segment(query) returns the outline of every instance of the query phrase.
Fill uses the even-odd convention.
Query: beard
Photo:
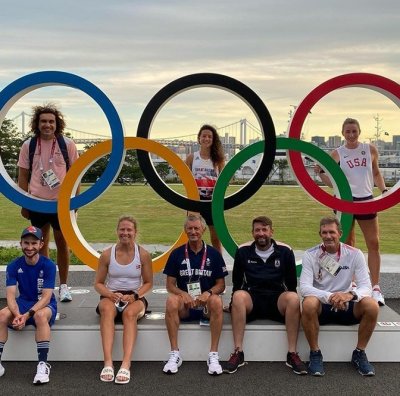
[[[260,238],[262,237],[255,239],[255,245],[259,248],[261,249],[269,247],[271,244],[271,239],[269,238]]]

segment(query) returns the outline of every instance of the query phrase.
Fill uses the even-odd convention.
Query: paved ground
[[[258,395],[262,394],[275,395],[344,395],[395,395],[399,393],[400,385],[400,355],[397,363],[375,363],[376,377],[362,378],[349,363],[325,363],[326,376],[319,378],[310,376],[298,377],[281,362],[251,362],[232,375],[225,374],[217,377],[212,377],[207,374],[205,362],[185,362],[177,375],[169,376],[162,373],[163,362],[132,362],[132,380],[128,385],[120,386],[111,383],[103,383],[98,379],[102,366],[102,362],[54,362],[51,372],[51,383],[37,387],[31,384],[37,367],[34,362],[5,362],[6,374],[0,378],[0,395],[109,395],[131,394],[144,395],[177,395],[187,393],[194,395]],[[399,256],[393,255],[384,255],[383,262],[388,264],[391,271],[399,273],[398,267],[400,263]],[[386,303],[400,314],[400,299],[389,299]],[[296,252],[296,258],[302,252]],[[154,250],[162,250],[159,246]],[[220,358],[226,359],[227,355]]]
[[[54,362],[51,372],[51,383],[37,387],[32,384],[37,364],[33,362],[5,362],[6,373],[0,380],[1,395],[98,395],[120,395],[129,393],[140,395],[177,395],[187,393],[194,395],[258,395],[262,394],[275,395],[349,395],[397,395],[400,387],[400,355],[398,363],[375,363],[376,376],[366,378],[359,375],[349,362],[325,364],[326,375],[322,378],[307,376],[297,376],[281,362],[251,362],[232,375],[224,374],[214,378],[207,374],[205,362],[185,362],[175,376],[168,376],[162,373],[163,362],[132,362],[132,380],[128,385],[120,386],[110,383],[103,383],[98,379],[102,366],[102,362]],[[386,301],[391,308],[400,313],[400,298]]]

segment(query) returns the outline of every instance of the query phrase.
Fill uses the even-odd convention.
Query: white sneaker
[[[171,351],[169,354],[169,358],[163,369],[163,372],[169,374],[174,374],[178,372],[178,368],[182,365],[182,359],[181,359],[179,351]]]
[[[0,361],[0,377],[2,377],[4,375],[5,371],[4,367],[2,365]]]
[[[67,285],[65,284],[61,284],[59,288],[59,294],[60,302],[68,302],[72,301],[72,297],[69,290]]]
[[[42,361],[40,363],[39,361],[37,368],[37,372],[34,378],[33,383],[34,384],[39,384],[48,383],[49,381],[50,368],[51,368],[50,364]]]
[[[218,352],[210,352],[208,358],[207,362],[208,368],[208,373],[211,375],[218,375],[222,374],[223,371],[221,366],[219,362],[219,357]]]
[[[383,294],[382,294],[380,289],[379,286],[378,287],[374,287],[372,292],[372,296],[374,300],[378,302],[379,306],[385,306],[385,302]]]

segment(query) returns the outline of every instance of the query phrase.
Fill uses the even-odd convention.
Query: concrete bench
[[[100,298],[92,287],[72,287],[73,302],[59,304],[59,318],[53,327],[49,360],[54,361],[103,361],[99,323],[99,316],[94,312]],[[167,359],[170,347],[163,316],[167,294],[164,288],[155,286],[153,292],[148,295],[150,315],[140,321],[137,341],[132,359],[138,361],[163,361]],[[244,343],[245,356],[248,361],[282,361],[286,359],[287,346],[285,326],[279,323],[267,320],[258,320],[247,325]],[[368,347],[368,358],[374,362],[400,362],[400,315],[388,307],[380,308],[379,321]],[[358,326],[343,326],[330,325],[321,327],[320,344],[325,361],[349,361],[357,339]],[[179,344],[183,359],[189,361],[197,361],[206,360],[210,343],[209,328],[195,323],[181,324],[179,335]],[[4,361],[33,361],[37,359],[36,348],[34,340],[34,328],[30,326],[21,332],[10,331],[8,341],[2,357]],[[224,323],[219,346],[221,360],[227,360],[233,349],[230,314],[224,313]],[[114,360],[122,360],[122,325],[117,324],[114,348]],[[309,348],[304,333],[300,330],[298,346],[298,350],[302,359],[308,360]],[[223,298],[226,304],[229,300],[231,290],[229,286]]]

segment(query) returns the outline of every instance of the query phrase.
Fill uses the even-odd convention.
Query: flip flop
[[[100,380],[104,382],[110,382],[114,381],[114,368],[110,366],[107,366],[103,368],[100,375]],[[108,375],[109,375],[112,377],[109,379],[103,377]]]
[[[125,384],[129,383],[130,379],[130,370],[124,368],[120,368],[115,379],[115,383],[118,384]],[[123,380],[119,379],[120,377],[124,377],[127,378]]]

